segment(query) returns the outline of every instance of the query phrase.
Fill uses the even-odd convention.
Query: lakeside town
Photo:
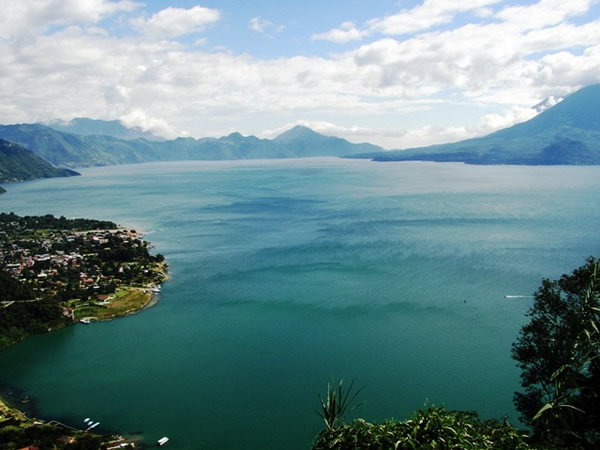
[[[59,328],[76,321],[104,320],[130,313],[144,306],[150,301],[152,294],[160,291],[160,285],[166,278],[166,266],[162,254],[150,255],[151,244],[141,239],[143,235],[135,230],[120,228],[111,222],[83,219],[68,219],[49,216],[33,217],[2,213],[0,219],[0,310],[4,312],[0,317],[0,349],[5,347],[31,334],[45,330]],[[25,324],[23,320],[13,321],[12,309],[19,309],[20,315],[24,313],[35,323]]]
[[[12,213],[0,213],[0,350],[16,343],[30,335],[47,332],[77,323],[88,324],[97,320],[108,320],[136,312],[152,304],[167,277],[167,267],[162,254],[150,254],[152,245],[143,239],[143,232],[119,227],[114,222],[95,220],[57,218],[51,215],[22,217]],[[28,418],[20,409],[25,405],[14,405],[16,399],[11,399],[12,406],[0,397],[0,446],[5,444],[24,445],[50,443],[55,448],[119,448],[134,447],[134,442],[123,438],[92,433],[91,429],[99,424],[88,424],[80,429],[71,428],[62,424]]]

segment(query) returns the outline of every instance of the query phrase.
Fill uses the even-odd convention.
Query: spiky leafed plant
[[[353,379],[348,388],[344,389],[343,382],[343,377],[337,384],[332,380],[328,383],[327,394],[325,399],[319,394],[319,398],[322,412],[316,412],[325,422],[327,429],[333,429],[343,425],[345,416],[365,402],[354,404],[357,397],[364,388],[364,386],[353,392],[355,379]]]

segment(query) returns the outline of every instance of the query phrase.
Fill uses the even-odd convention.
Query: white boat
[[[84,318],[80,320],[80,323],[86,324],[90,324],[91,322],[92,321],[88,318]]]
[[[95,423],[88,428],[88,430],[90,430],[96,427],[101,423],[99,422],[97,422]]]
[[[91,419],[89,418],[85,418],[83,422],[87,424],[89,422],[91,422]]]
[[[167,437],[163,437],[157,441],[158,446],[162,446],[166,444],[169,440],[169,438]]]

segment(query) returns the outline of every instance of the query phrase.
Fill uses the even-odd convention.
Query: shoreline
[[[18,428],[24,431],[30,428],[38,427],[49,434],[61,434],[60,438],[65,445],[82,440],[93,440],[104,448],[144,448],[144,443],[138,438],[132,438],[122,435],[101,432],[93,433],[88,430],[80,428],[72,424],[66,424],[53,419],[44,420],[39,418],[35,407],[24,408],[16,403],[29,402],[29,397],[26,392],[22,391],[25,396],[23,400],[18,399],[18,387],[0,386],[0,434],[2,434],[4,426],[18,425]],[[167,270],[168,266],[166,263],[160,263],[162,280],[158,283],[148,283],[143,286],[127,288],[143,292],[146,299],[140,306],[129,309],[124,312],[100,319],[94,318],[93,322],[107,322],[139,313],[156,305],[160,299],[160,291],[152,291],[157,286],[162,286],[170,277]],[[77,325],[79,321],[74,321],[62,327],[49,330],[48,333],[64,328]],[[17,395],[8,395],[4,393],[13,389],[17,390]],[[12,344],[11,346],[17,344],[26,338]]]
[[[131,293],[137,292],[143,295],[144,301],[134,305],[134,306],[124,311],[100,318],[92,316],[85,317],[96,322],[107,322],[139,313],[156,305],[160,298],[161,286],[171,278],[168,271],[168,264],[164,263],[156,263],[160,266],[158,272],[161,278],[159,282],[150,282],[140,286],[128,286],[118,289],[127,290]],[[74,320],[73,325],[81,320]]]
[[[68,267],[71,263],[80,270],[81,288],[88,288],[86,297],[58,297],[63,314],[62,320],[51,325],[41,333],[26,334],[4,342],[9,344],[0,351],[19,343],[34,334],[45,334],[80,323],[105,322],[136,314],[155,306],[160,300],[161,286],[170,279],[168,265],[161,254],[151,255],[148,250],[154,247],[151,243],[143,240],[145,232],[139,229],[119,225],[115,228],[105,228],[65,232],[63,228],[56,231],[57,238],[42,236],[49,241],[54,238],[58,242],[70,233],[73,240],[85,238],[85,242],[96,242],[99,247],[91,252],[113,251],[115,255],[99,261],[110,261],[112,270],[106,272],[97,270],[93,276],[84,266],[87,255],[80,249],[89,248],[89,244],[79,244],[68,255],[64,252],[49,252],[45,255],[31,255],[32,265],[37,267],[38,259],[46,264],[41,273],[49,273],[53,267],[49,261],[54,258]],[[79,442],[87,448],[125,448],[143,445],[139,438],[128,438],[109,432],[91,432],[98,423],[84,429],[75,424],[65,424],[51,418],[44,420],[37,418],[39,414],[35,407],[35,399],[31,404],[27,393],[17,386],[0,385],[0,436],[5,435],[9,442],[17,443],[15,448],[42,447],[63,448],[71,443]],[[44,301],[43,297],[30,300],[9,300],[0,304],[0,308],[11,308],[12,304]],[[57,290],[63,284],[57,276],[52,283],[44,286]],[[112,290],[95,290],[111,284]],[[11,268],[24,268],[25,264],[20,265],[12,263]],[[129,271],[135,272],[135,276],[126,276]],[[29,232],[37,237],[35,229]],[[50,279],[49,275],[44,275],[43,280]],[[127,252],[125,257],[117,252]],[[15,221],[23,219],[16,216]]]
[[[27,434],[31,429],[35,429],[34,435],[44,434],[51,435],[54,447],[59,449],[69,445],[84,442],[88,445],[93,444],[100,449],[117,448],[144,448],[142,442],[117,434],[93,432],[89,427],[85,429],[63,423],[55,419],[47,420],[41,419],[32,411],[25,412],[22,408],[15,405],[16,399],[11,398],[7,400],[7,396],[0,393],[0,432],[6,426],[18,430],[14,433],[12,444],[16,438],[16,448],[20,448],[24,445],[28,448],[38,448],[33,437],[29,438]],[[19,437],[18,432],[24,433]]]

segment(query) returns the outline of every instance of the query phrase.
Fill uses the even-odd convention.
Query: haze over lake
[[[82,177],[44,180],[11,185],[0,199],[1,211],[25,215],[58,215],[112,220],[128,227],[146,230],[146,236],[167,259],[171,275],[156,306],[134,316],[33,337],[0,353],[0,383],[21,388],[33,399],[40,415],[77,425],[87,416],[101,422],[101,429],[122,434],[141,434],[148,444],[165,435],[176,449],[306,449],[323,425],[316,413],[318,392],[323,393],[330,377],[356,378],[366,403],[354,413],[372,422],[392,417],[402,419],[427,401],[453,409],[475,409],[485,418],[506,416],[517,423],[511,395],[519,386],[519,374],[509,353],[532,299],[503,297],[532,295],[543,277],[555,278],[580,266],[587,256],[600,254],[600,167],[473,166],[435,163],[388,163],[320,158],[302,160],[158,163],[85,169]]]

